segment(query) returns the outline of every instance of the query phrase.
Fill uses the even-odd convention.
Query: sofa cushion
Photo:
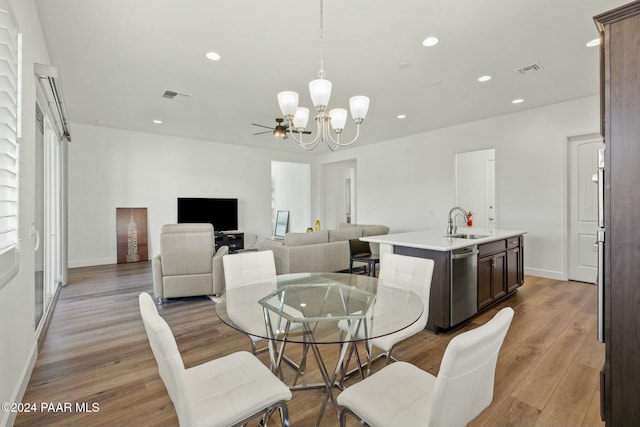
[[[363,227],[363,237],[370,236],[372,236],[385,235],[389,233],[389,227],[382,225],[369,225],[365,226],[361,226]]]
[[[363,236],[362,235],[363,229],[359,227],[351,227],[353,228],[348,228],[333,230],[329,230],[329,242],[343,241],[353,239],[357,239]]]
[[[338,229],[345,229],[349,228],[358,227],[358,224],[350,223],[339,223],[338,225]]]
[[[328,230],[322,230],[306,233],[288,233],[285,235],[284,244],[286,246],[300,246],[325,243],[328,243]]]

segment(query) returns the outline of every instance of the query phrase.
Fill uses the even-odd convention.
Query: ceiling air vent
[[[176,99],[177,100],[183,101],[187,100],[192,96],[190,95],[181,93],[174,91],[169,90],[165,90],[165,91],[162,96],[164,98],[172,100]]]
[[[542,70],[542,65],[538,63],[534,63],[517,69],[515,70],[522,75],[525,75],[530,74]]]

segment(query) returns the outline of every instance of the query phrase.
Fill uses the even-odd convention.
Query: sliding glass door
[[[36,104],[36,139],[35,162],[35,177],[36,181],[35,190],[35,202],[34,223],[32,224],[31,231],[35,236],[36,241],[34,249],[35,277],[35,306],[34,323],[36,331],[43,317],[45,304],[44,299],[44,247],[42,243],[42,232],[44,229],[44,190],[45,186],[44,171],[44,115],[40,109]]]
[[[35,253],[35,312],[34,327],[38,333],[55,294],[57,287],[62,283],[63,271],[62,257],[63,245],[62,220],[62,188],[63,183],[61,143],[46,113],[36,104],[36,151],[35,160],[36,176],[35,209],[33,231],[36,236]]]

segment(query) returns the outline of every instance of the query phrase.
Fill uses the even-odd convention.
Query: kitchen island
[[[364,237],[360,240],[380,244],[380,253],[391,253],[433,259],[435,263],[431,287],[429,310],[429,318],[426,329],[432,332],[441,332],[457,325],[513,294],[524,281],[523,255],[525,231],[507,230],[489,230],[470,228],[460,228],[451,236],[446,236],[442,230],[429,230]]]

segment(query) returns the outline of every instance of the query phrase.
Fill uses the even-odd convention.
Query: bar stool
[[[374,277],[376,276],[376,264],[380,262],[380,258],[379,254],[372,254],[369,243],[362,241],[359,239],[349,239],[350,257],[349,274],[351,274],[353,270],[353,262],[360,262],[367,264],[366,270],[368,275]]]

